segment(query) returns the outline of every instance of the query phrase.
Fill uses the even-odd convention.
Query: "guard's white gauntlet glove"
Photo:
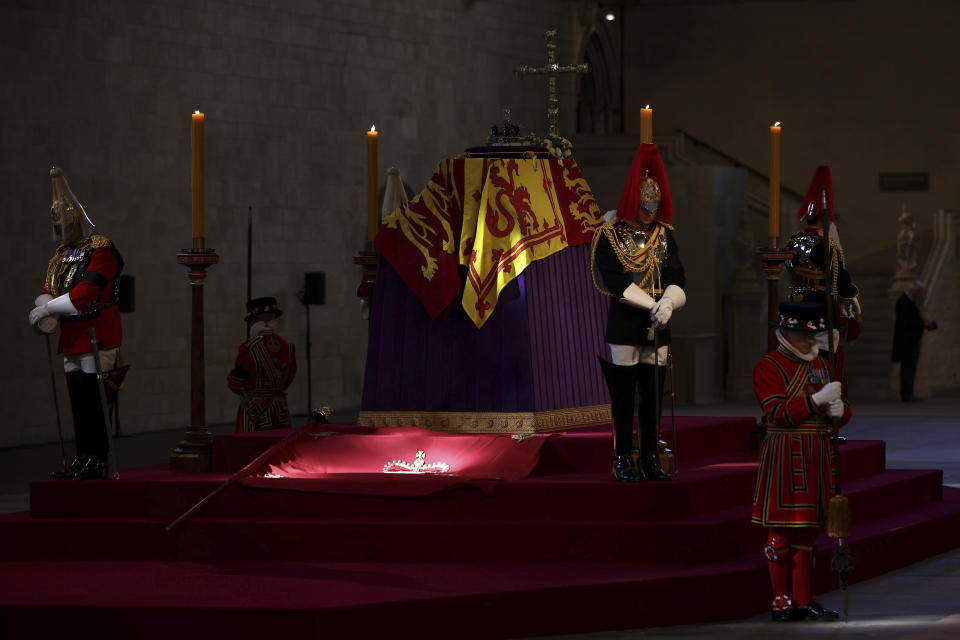
[[[32,326],[44,321],[46,326],[49,326],[49,321],[56,323],[58,317],[62,315],[76,315],[78,312],[69,297],[69,294],[64,294],[56,298],[51,298],[45,294],[38,297],[35,301],[36,307],[29,313],[29,324]],[[43,330],[43,326],[39,327]]]
[[[660,300],[655,304],[651,310],[651,317],[659,327],[663,327],[668,323],[674,310],[679,310],[685,305],[686,299],[685,292],[679,287],[675,285],[668,285],[664,291]]]
[[[31,313],[30,318],[30,323],[40,332],[48,334],[56,333],[58,327],[58,323],[57,319],[48,314],[45,304],[54,298],[49,294],[42,294],[36,298],[34,303],[36,307]],[[34,311],[39,317],[34,323]],[[37,310],[42,308],[42,311]]]
[[[841,399],[831,401],[828,405],[827,412],[828,416],[835,418],[841,418],[844,413],[844,405]]]
[[[838,381],[834,381],[827,384],[815,393],[811,394],[811,398],[816,406],[823,407],[835,401],[840,401],[841,397],[841,383]]]
[[[628,305],[646,310],[650,310],[656,303],[654,299],[645,291],[635,283],[631,283],[623,292],[620,302]]]

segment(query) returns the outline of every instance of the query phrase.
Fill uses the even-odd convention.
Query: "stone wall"
[[[45,346],[25,323],[53,247],[49,233],[50,165],[60,165],[101,232],[115,240],[136,280],[136,312],[124,316],[124,359],[133,365],[121,403],[125,433],[183,426],[189,411],[189,285],[174,255],[190,243],[190,114],[197,108],[206,114],[206,238],[222,259],[205,281],[207,422],[232,421],[237,401],[225,388],[225,378],[244,334],[247,207],[253,206],[255,223],[253,295],[275,295],[286,310],[280,331],[298,345],[301,373],[288,394],[293,411],[306,412],[305,312],[296,297],[307,271],[326,272],[326,305],[311,308],[313,399],[341,409],[359,406],[366,337],[355,292],[360,272],[350,261],[365,239],[366,182],[365,130],[377,124],[381,175],[393,164],[417,191],[427,182],[435,162],[485,140],[489,127],[508,105],[525,131],[545,132],[546,81],[542,78],[514,79],[513,66],[546,60],[542,33],[551,26],[560,29],[559,58],[566,63],[577,57],[584,10],[593,3],[442,0],[421,1],[95,0],[10,0],[0,5],[0,60],[3,66],[0,201],[9,235],[1,265],[10,289],[10,311],[2,321],[7,366],[0,381],[6,416],[0,447],[52,440],[56,435]],[[561,82],[562,131],[572,130],[574,83]],[[55,362],[65,429],[71,425],[60,363]]]
[[[893,0],[805,0],[668,2],[663,0],[641,0],[629,5],[625,33],[643,35],[625,39],[625,120],[627,133],[639,133],[639,109],[647,103],[653,104],[655,136],[681,128],[766,174],[769,164],[769,125],[776,120],[784,121],[782,183],[804,193],[816,164],[831,165],[844,245],[853,268],[882,250],[892,272],[892,250],[902,203],[917,216],[920,234],[931,227],[929,213],[960,203],[960,150],[955,126],[955,106],[960,100],[960,86],[956,81],[960,65],[953,43],[960,28],[960,9],[949,0],[906,3]],[[930,191],[879,191],[879,172],[929,172]]]

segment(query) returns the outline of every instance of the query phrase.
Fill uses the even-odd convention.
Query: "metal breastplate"
[[[66,249],[60,258],[59,264],[51,265],[55,268],[48,278],[50,293],[55,297],[67,293],[81,281],[90,263],[94,251],[91,247],[85,248],[74,248]]]
[[[632,258],[637,259],[647,250],[652,238],[655,245],[649,248],[653,252],[655,260],[662,261],[666,256],[667,246],[665,234],[652,232],[648,229],[643,229],[620,220],[612,226],[614,238],[617,245],[621,252]]]
[[[795,301],[804,300],[817,291],[824,291],[824,255],[823,238],[817,231],[803,231],[795,234],[788,240],[787,247],[793,255],[786,265],[791,274],[790,298]]]
[[[652,295],[659,295],[662,291],[662,273],[666,265],[668,249],[666,231],[661,225],[652,225],[646,229],[642,229],[632,224],[619,220],[611,226],[612,243],[616,254],[626,272],[630,273],[631,280]]]

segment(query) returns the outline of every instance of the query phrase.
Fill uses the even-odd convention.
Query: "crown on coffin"
[[[499,124],[495,124],[491,126],[491,134],[488,139],[488,143],[493,144],[517,144],[521,142],[520,131],[520,127],[512,121],[511,115],[511,111],[508,107],[504,112],[503,122]]]
[[[425,462],[425,451],[421,450],[417,452],[414,462],[411,463],[397,459],[386,463],[383,468],[383,473],[445,473],[449,471],[449,465],[443,462],[434,462],[427,464]]]

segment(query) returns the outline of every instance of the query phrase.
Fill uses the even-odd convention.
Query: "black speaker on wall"
[[[117,282],[118,292],[118,301],[117,305],[120,313],[131,313],[135,311],[135,280],[134,275],[124,274],[119,277]]]
[[[325,302],[325,272],[305,272],[303,303],[307,305],[323,305]]]

